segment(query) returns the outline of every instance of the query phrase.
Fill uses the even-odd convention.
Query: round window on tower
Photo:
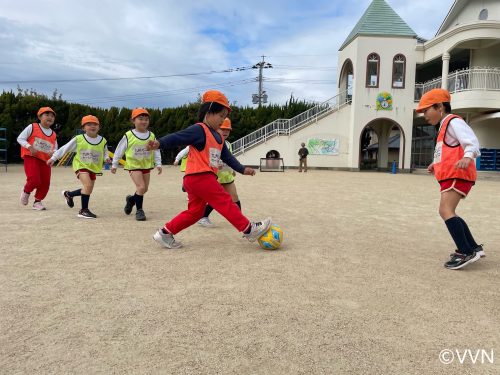
[[[485,9],[482,9],[479,14],[479,20],[487,20],[488,18],[488,11],[485,7]]]

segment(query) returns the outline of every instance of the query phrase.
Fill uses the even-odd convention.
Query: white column
[[[441,88],[445,89],[449,89],[447,87],[447,81],[449,70],[449,65],[450,55],[448,52],[444,52],[442,56],[442,79]]]

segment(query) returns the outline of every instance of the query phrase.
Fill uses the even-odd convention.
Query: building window
[[[397,54],[394,58],[393,60],[392,83],[392,87],[395,88],[404,88],[405,86],[405,74],[406,60],[405,56],[401,54]]]
[[[488,18],[488,9],[484,8],[486,9],[482,9],[479,14],[479,20],[487,20]]]
[[[379,80],[380,62],[380,58],[378,54],[374,53],[368,55],[367,62],[367,64],[366,87],[375,87],[375,88],[379,87]]]

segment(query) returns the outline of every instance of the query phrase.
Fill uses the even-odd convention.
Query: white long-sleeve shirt
[[[29,124],[19,135],[17,138],[17,142],[22,146],[20,147],[28,148],[32,145],[28,142],[28,138],[31,136],[33,129],[33,125]],[[48,137],[52,135],[53,131],[51,128],[44,128],[43,126],[39,126],[44,134]],[[55,142],[54,149],[54,153],[58,148],[57,139]]]
[[[120,160],[126,151],[128,147],[128,140],[125,134],[121,139],[115,150],[113,159],[112,164],[112,168],[117,168]],[[154,150],[154,157],[155,167],[162,166],[161,154],[160,149],[156,149],[158,150]],[[147,139],[150,135],[149,131],[143,133],[133,129],[131,130],[139,139]]]
[[[445,143],[451,146],[457,146],[459,143],[464,150],[464,157],[468,157],[473,159],[481,155],[479,142],[476,136],[471,128],[463,119],[459,118],[453,118],[450,122],[447,129],[445,139]],[[441,121],[439,130],[443,123],[443,121],[450,115],[446,115]]]
[[[184,158],[189,152],[189,146],[187,146],[183,149],[176,155],[175,160],[178,164],[180,161],[180,160]]]
[[[77,148],[77,144],[76,137],[73,137],[70,141],[55,152],[50,159],[51,160],[56,161],[60,159],[67,153],[71,152],[75,152]],[[87,142],[93,145],[98,145],[102,141],[103,137],[98,134],[96,138],[92,138],[85,134],[83,134]],[[106,143],[105,148],[104,161],[109,158],[108,148]]]

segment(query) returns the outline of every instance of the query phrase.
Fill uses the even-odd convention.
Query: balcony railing
[[[288,135],[318,120],[328,114],[337,110],[351,101],[351,96],[345,91],[329,99],[290,119],[278,119],[251,133],[239,139],[232,143],[232,154],[237,155],[243,152],[247,149],[258,144],[266,142],[270,138],[281,135]]]
[[[447,78],[447,88],[450,93],[454,93],[464,91],[478,90],[491,91],[500,91],[500,68],[470,68],[472,69],[467,69],[455,71],[449,74]],[[424,83],[415,85],[415,93],[414,97],[415,101],[419,101],[422,95],[426,92],[432,89],[441,87],[442,78],[440,77]]]

